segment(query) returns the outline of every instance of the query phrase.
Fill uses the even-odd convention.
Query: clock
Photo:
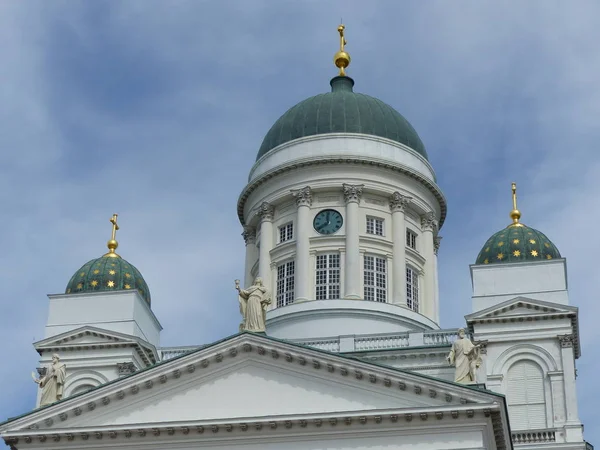
[[[332,234],[336,232],[341,228],[343,221],[342,215],[338,211],[331,209],[326,209],[319,212],[314,218],[313,225],[316,231],[321,234],[327,235]]]

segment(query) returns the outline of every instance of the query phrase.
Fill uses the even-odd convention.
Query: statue
[[[452,348],[447,358],[448,362],[456,367],[454,381],[458,383],[467,384],[472,384],[477,382],[476,377],[476,370],[481,366],[480,346],[472,343],[465,335],[465,330],[462,328],[458,330],[458,339],[453,343]]]
[[[42,393],[40,401],[40,407],[54,403],[62,399],[64,391],[64,386],[66,375],[66,367],[64,363],[60,363],[60,359],[58,354],[52,354],[52,363],[47,367],[45,375],[38,379],[37,379],[32,372],[32,377],[42,390]]]
[[[240,332],[244,331],[259,332],[265,333],[266,329],[266,311],[267,307],[271,302],[271,297],[268,289],[264,286],[260,277],[256,277],[254,284],[247,289],[240,289],[239,280],[235,280],[235,286],[239,293],[239,298],[240,312],[243,319],[240,325]]]

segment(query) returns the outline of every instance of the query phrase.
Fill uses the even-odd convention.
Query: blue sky
[[[0,1],[0,41],[3,49],[0,76],[0,203],[3,213],[0,303],[5,362],[0,369],[4,389],[0,397],[0,420],[31,409],[36,391],[28,375],[38,362],[31,344],[42,337],[47,314],[47,294],[63,292],[70,277],[83,263],[104,253],[112,212],[120,213],[119,253],[139,268],[151,288],[154,311],[164,327],[162,345],[190,345],[213,341],[236,331],[239,321],[232,280],[243,276],[244,245],[235,206],[265,132],[284,111],[302,99],[329,90],[328,81],[336,72],[331,60],[338,44],[336,29],[341,15],[347,27],[348,50],[354,59],[347,73],[356,80],[355,90],[378,97],[399,110],[421,134],[449,206],[439,257],[442,327],[458,327],[471,310],[469,267],[488,236],[509,223],[510,181],[518,182],[523,222],[544,232],[568,259],[571,304],[579,307],[583,357],[578,362],[580,410],[587,440],[600,446],[600,433],[592,399],[600,397],[595,375],[600,372],[595,344],[600,340],[597,259],[600,249],[595,229],[599,220],[600,130],[600,51],[600,4],[593,1],[375,1],[153,1]]]

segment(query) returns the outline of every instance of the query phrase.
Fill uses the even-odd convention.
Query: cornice
[[[238,216],[241,224],[245,226],[244,211],[244,205],[250,194],[263,184],[273,177],[304,167],[332,164],[353,164],[373,166],[382,168],[401,173],[421,183],[433,194],[440,204],[440,216],[438,229],[441,229],[447,213],[447,207],[446,200],[442,192],[434,181],[428,179],[410,167],[377,158],[372,158],[364,156],[350,156],[346,157],[327,157],[317,158],[313,157],[294,161],[281,165],[263,174],[255,179],[250,181],[238,198]]]
[[[481,392],[449,382],[424,375],[345,357],[311,348],[247,334],[241,334],[212,346],[168,360],[153,367],[113,381],[85,393],[68,398],[5,423],[0,428],[4,430],[9,423],[16,428],[27,427],[30,431],[45,428],[45,434],[53,434],[57,425],[69,426],[70,418],[85,415],[97,409],[107,408],[112,401],[118,403],[141,392],[191,376],[196,371],[206,370],[212,365],[222,365],[224,361],[239,358],[240,355],[253,353],[262,358],[281,361],[303,371],[317,371],[326,372],[327,379],[334,376],[353,378],[354,382],[367,384],[371,386],[378,385],[386,388],[413,391],[416,395],[433,390],[448,403],[470,404],[474,406],[481,402],[489,404],[495,394]]]

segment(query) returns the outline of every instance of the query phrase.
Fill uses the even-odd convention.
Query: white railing
[[[512,438],[513,444],[523,444],[538,443],[555,442],[555,429],[548,429],[546,430],[534,430],[518,432],[512,433]]]
[[[409,347],[409,333],[403,333],[401,334],[396,334],[372,336],[358,337],[354,339],[354,350],[358,351],[387,349],[405,347]]]
[[[303,345],[312,347],[321,350],[332,352],[340,352],[340,344],[339,339],[324,339],[322,340],[318,340],[298,342]]]
[[[170,359],[197,349],[201,346],[182,346],[180,347],[167,347],[159,349],[160,355],[162,361]]]
[[[423,334],[423,345],[449,345],[453,344],[458,337],[458,328],[453,330],[443,330],[431,332],[427,332]]]

